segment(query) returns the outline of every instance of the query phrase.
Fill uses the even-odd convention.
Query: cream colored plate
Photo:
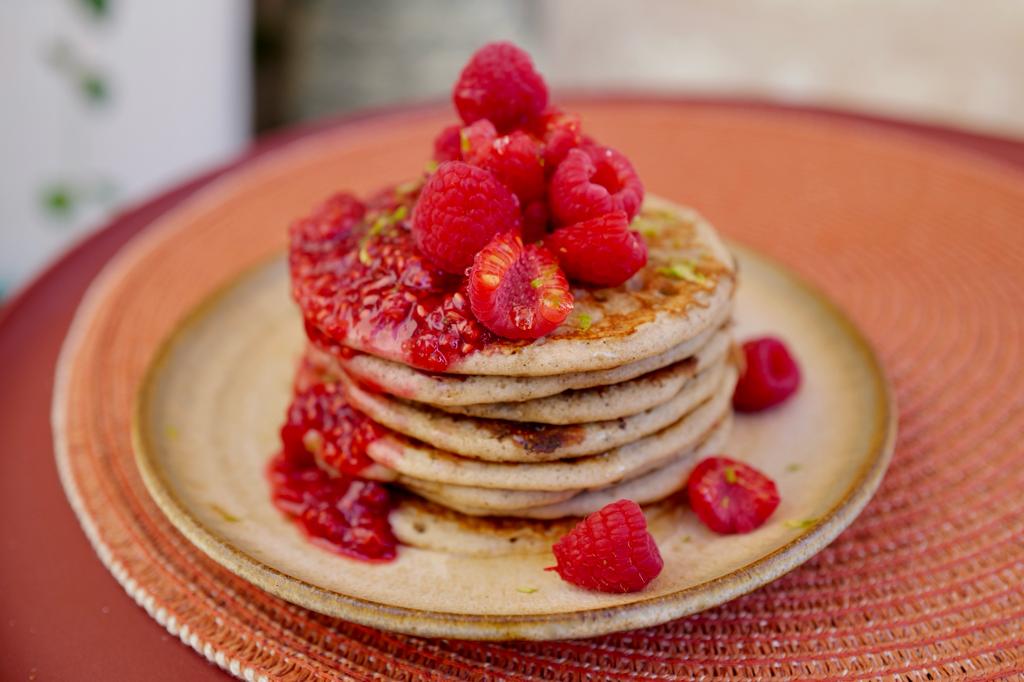
[[[298,312],[290,300],[283,259],[251,272],[201,306],[171,338],[149,372],[139,398],[134,435],[137,460],[150,494],[180,531],[216,561],[273,594],[311,609],[377,627],[422,635],[486,639],[546,639],[583,637],[656,624],[725,602],[779,577],[817,553],[856,517],[878,485],[891,454],[895,431],[895,408],[877,360],[854,327],[820,295],[776,265],[738,247],[742,278],[737,304],[738,339],[769,332],[785,338],[803,367],[804,383],[797,397],[779,409],[756,416],[739,416],[726,452],[761,469],[777,481],[783,502],[768,524],[748,535],[720,536],[705,529],[687,509],[672,515],[675,523],[654,523],[653,530],[666,563],[663,573],[641,593],[622,595],[590,593],[567,584],[543,568],[554,563],[551,555],[473,558],[402,547],[397,560],[387,564],[368,564],[334,555],[309,543],[298,529],[272,506],[263,468],[278,446],[277,432],[290,396],[290,381],[304,341]]]

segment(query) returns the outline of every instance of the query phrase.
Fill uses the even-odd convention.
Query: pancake
[[[551,520],[541,520],[500,517],[479,517],[462,514],[422,499],[409,497],[402,500],[392,512],[389,518],[395,536],[404,545],[448,554],[471,556],[548,555],[553,544],[572,529],[580,520],[573,517]],[[679,520],[684,508],[671,501],[645,506],[644,511],[651,533],[658,539],[668,536],[678,528]],[[524,577],[523,588],[529,588],[531,584],[529,577]]]
[[[730,304],[735,288],[735,268],[733,258],[711,225],[695,211],[649,197],[640,215],[648,248],[648,264],[623,286],[597,290],[574,289],[575,309],[569,321],[544,338],[526,345],[501,340],[450,364],[448,372],[477,375],[542,376],[607,369],[662,353],[715,325],[716,313]],[[682,262],[696,262],[702,275],[701,284],[663,274],[663,269]],[[578,322],[581,315],[589,315],[590,325],[584,330]]]
[[[484,403],[479,405],[442,407],[443,411],[475,417],[550,424],[574,424],[609,420],[631,416],[663,404],[675,397],[696,374],[712,366],[724,357],[729,348],[731,337],[727,331],[717,333],[692,357],[626,382],[576,391],[568,391],[552,396],[522,402]]]
[[[545,506],[565,501],[579,494],[581,490],[551,491],[507,490],[455,485],[423,480],[405,476],[394,479],[402,486],[429,500],[460,511],[470,509],[479,514],[505,514],[532,507]]]
[[[525,518],[550,519],[568,516],[585,516],[616,500],[627,498],[643,504],[660,500],[683,487],[695,460],[719,452],[725,444],[731,429],[731,419],[726,419],[714,429],[695,451],[685,453],[677,459],[644,475],[600,489],[556,492],[510,491],[432,483],[405,478],[399,479],[402,485],[429,500],[468,515],[504,515]]]
[[[389,517],[394,535],[401,544],[432,551],[465,556],[503,556],[537,554],[551,555],[551,547],[579,522],[579,518],[540,519],[508,518],[500,516],[469,516],[427,501],[410,497],[401,501]],[[643,510],[651,535],[659,542],[677,533],[685,507],[669,500],[644,506]],[[523,578],[522,587],[527,589],[533,584],[527,573]]]
[[[735,289],[735,265],[732,257],[710,224],[691,209],[648,198],[635,224],[643,230],[648,250],[648,263],[622,286],[602,289],[574,288],[575,305],[573,313],[560,327],[541,339],[528,342],[496,338],[469,354],[444,360],[443,371],[458,374],[510,376],[546,376],[607,369],[658,355],[720,323],[722,310],[730,305]],[[383,327],[375,321],[339,322],[334,316],[340,309],[336,302],[345,290],[345,274],[335,260],[326,257],[294,284],[297,299],[303,307],[304,319],[321,325],[315,333],[326,335],[325,328],[333,329],[332,341],[362,352],[400,362],[412,361],[399,328]],[[368,239],[374,238],[367,225],[362,227]],[[338,258],[352,258],[351,249]]]
[[[452,554],[479,556],[517,554],[540,554],[549,552],[554,543],[573,528],[579,519],[571,518],[543,521],[533,521],[502,517],[472,517],[422,499],[410,496],[402,498],[389,517],[392,530],[401,544]]]
[[[379,387],[389,394],[436,406],[462,406],[501,402],[519,402],[556,395],[564,391],[611,385],[630,380],[691,357],[707,344],[716,332],[715,328],[708,330],[657,355],[608,369],[540,377],[482,376],[430,373],[403,364],[364,354],[339,357],[310,346],[309,354],[318,365],[325,367],[331,375],[336,376],[343,370],[363,383]],[[731,315],[731,305],[721,309],[716,316],[715,326],[724,326]]]
[[[667,402],[637,414],[617,419],[572,425],[539,424],[461,416],[405,402],[365,390],[345,375],[341,379],[347,402],[374,421],[400,433],[447,452],[490,462],[544,462],[596,454],[637,440],[675,423],[714,394],[721,385],[726,362],[720,360],[690,380]]]
[[[569,461],[530,463],[502,463],[478,461],[418,444],[396,435],[383,436],[367,445],[367,453],[374,461],[403,475],[428,481],[497,489],[561,491],[603,487],[644,474],[698,445],[714,427],[731,413],[731,398],[738,372],[730,365],[726,365],[724,380],[710,399],[675,423],[654,434],[598,455]]]

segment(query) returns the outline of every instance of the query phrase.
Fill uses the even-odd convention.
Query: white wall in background
[[[246,0],[175,0],[171,2],[140,0],[107,0],[108,13],[96,16],[84,0],[33,0],[29,2],[0,2],[0,287],[16,286],[68,243],[112,211],[237,152],[248,138],[250,87],[250,9]],[[70,206],[62,210],[61,197],[70,199]]]

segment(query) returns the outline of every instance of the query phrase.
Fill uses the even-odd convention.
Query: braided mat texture
[[[505,644],[423,639],[387,633],[317,615],[273,598],[220,568],[181,537],[150,501],[134,465],[128,428],[137,382],[161,340],[194,304],[240,271],[282,247],[286,221],[334,188],[363,190],[416,173],[446,116],[429,112],[366,121],[301,140],[236,171],[172,212],[110,265],[85,302],[62,358],[56,398],[58,459],[68,495],[100,557],[130,594],[170,632],[220,666],[245,679],[413,678],[648,679],[715,675],[736,678],[1009,678],[1024,672],[1024,175],[957,150],[811,116],[636,102],[580,106],[588,129],[631,155],[652,192],[694,205],[727,235],[782,260],[814,282],[846,309],[880,351],[901,405],[899,438],[893,463],[876,497],[850,529],[806,565],[764,588],[715,609],[657,627],[584,641]],[[220,198],[238,191],[252,196],[248,210],[227,216],[217,210]],[[282,189],[279,180],[297,173],[307,180]]]

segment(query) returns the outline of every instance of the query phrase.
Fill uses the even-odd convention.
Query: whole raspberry
[[[560,228],[546,238],[545,243],[558,259],[563,269],[572,280],[602,286],[616,286],[622,284],[647,263],[647,247],[639,232],[628,230],[629,220],[624,212],[616,211],[603,216]]]
[[[713,531],[724,534],[746,533],[760,527],[771,515],[779,505],[780,499],[775,483],[760,471],[746,464],[721,456],[705,458],[692,471],[687,483],[687,492],[690,504],[700,520]]]
[[[659,575],[663,567],[663,560],[654,539],[648,531],[646,520],[639,505],[631,500],[623,499],[606,506],[587,517],[552,547],[557,564],[554,568],[563,580],[586,589],[612,593],[636,592],[642,589]]]
[[[484,46],[475,53],[463,69],[453,91],[454,104],[462,120],[468,124],[483,118],[489,119],[501,133],[512,130],[536,116],[546,107],[548,95],[547,87],[543,79],[535,70],[529,55],[522,49],[508,42],[495,42]]]
[[[798,390],[801,380],[800,369],[782,341],[773,337],[763,337],[746,341],[742,346],[745,363],[745,367],[737,384],[733,399],[733,405],[738,410],[746,412],[760,411],[779,404],[787,399]]]
[[[554,257],[545,247],[534,244],[524,245],[517,230],[497,234],[476,256],[469,274],[468,290],[471,309],[478,320],[494,334],[511,339],[536,339],[548,334],[561,324],[573,309],[573,298],[567,282]]]
[[[478,165],[480,161],[490,154],[491,145],[498,136],[497,131],[492,123],[486,119],[481,119],[460,129],[460,158],[464,161]]]
[[[454,124],[444,128],[434,140],[434,148],[433,159],[438,162],[457,160],[461,158],[460,141],[461,126]]]
[[[413,213],[412,232],[417,248],[440,268],[451,273],[460,274],[473,263],[474,256],[497,234],[520,228],[521,218],[517,198],[489,172],[460,161],[443,162],[429,179],[421,191]]]
[[[552,176],[549,190],[550,202],[553,215],[558,224],[568,225],[604,215],[613,211],[624,211],[630,220],[638,213],[644,196],[643,186],[634,169],[626,157],[611,148],[592,145],[578,149],[571,149]]]
[[[336,474],[357,475],[373,463],[366,453],[366,446],[384,434],[384,429],[348,405],[338,384],[330,383],[317,383],[296,394],[288,408],[286,420],[280,432],[285,457],[296,462],[303,462],[313,458],[323,468]]]
[[[340,192],[331,196],[313,210],[311,214],[294,222],[289,229],[290,249],[293,258],[323,253],[334,249],[351,238],[354,227],[361,222],[366,212],[366,206],[351,194]]]
[[[586,139],[581,130],[581,123],[578,115],[566,113],[556,107],[550,107],[531,123],[531,133],[543,142],[544,148],[544,162],[546,171],[551,175],[571,149],[581,146]]]
[[[522,212],[523,220],[522,238],[525,244],[532,243],[544,239],[547,233],[549,214],[547,202],[542,198],[526,205]]]
[[[523,207],[543,196],[546,188],[545,176],[541,148],[530,136],[521,131],[515,131],[507,135],[487,138],[486,131],[472,130],[486,121],[478,121],[463,130],[463,159],[489,171],[518,197]]]

